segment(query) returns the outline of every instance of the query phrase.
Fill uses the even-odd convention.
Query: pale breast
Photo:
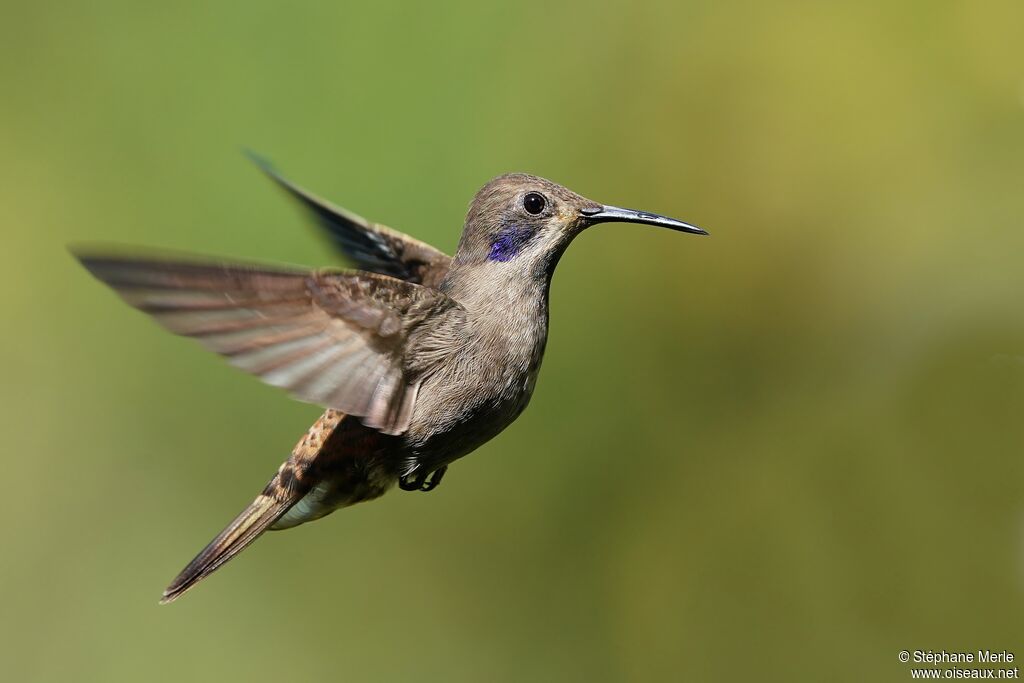
[[[423,382],[406,439],[425,466],[437,467],[461,457],[497,435],[520,415],[528,403],[535,386],[546,341],[546,316],[535,315],[497,324],[487,319],[476,324],[461,350]]]

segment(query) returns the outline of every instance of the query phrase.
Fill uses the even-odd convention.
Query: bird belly
[[[539,357],[536,363],[531,363],[519,371],[508,372],[503,378],[489,378],[483,373],[484,379],[489,381],[464,383],[457,378],[447,384],[433,383],[420,392],[420,403],[407,436],[408,453],[403,473],[410,474],[415,471],[430,472],[468,454],[496,436],[518,418],[528,404],[533,392],[539,367]]]

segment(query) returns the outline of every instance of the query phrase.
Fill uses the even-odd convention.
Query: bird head
[[[612,222],[647,224],[700,235],[708,234],[698,227],[667,217],[651,213],[601,204],[585,198],[560,185],[540,177],[518,173],[498,177],[486,184],[475,196],[470,207],[455,262],[465,265],[486,265],[511,272],[551,273],[559,258],[573,238],[588,227],[599,223]]]

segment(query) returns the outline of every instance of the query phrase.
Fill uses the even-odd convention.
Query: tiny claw
[[[421,475],[414,478],[410,474],[400,475],[398,482],[399,488],[405,491],[416,491],[421,489],[426,479],[426,475]]]
[[[420,491],[427,492],[431,491],[439,485],[447,469],[446,465],[430,473],[424,473],[414,477],[412,473],[408,473],[399,477],[398,484],[401,489],[407,491]]]
[[[447,469],[447,466],[443,466],[431,473],[429,480],[423,483],[419,490],[426,492],[432,491],[434,489],[439,485]]]

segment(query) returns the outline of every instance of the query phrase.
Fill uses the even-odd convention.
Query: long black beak
[[[593,224],[604,222],[624,222],[645,224],[664,227],[678,231],[707,236],[708,232],[696,226],[664,216],[636,210],[610,206],[601,206],[582,209],[581,213]]]

